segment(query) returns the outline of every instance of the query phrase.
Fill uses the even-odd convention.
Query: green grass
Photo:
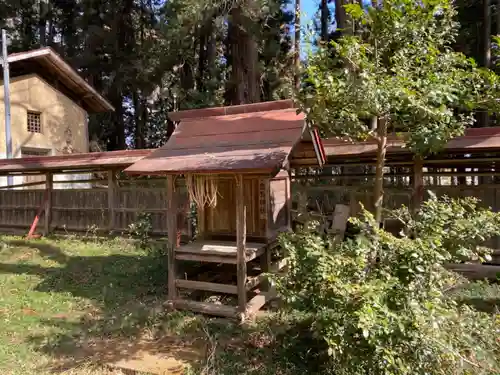
[[[241,326],[231,321],[178,312],[167,312],[165,307],[167,278],[165,256],[151,255],[125,241],[118,240],[101,242],[72,239],[47,239],[27,241],[19,237],[1,236],[0,241],[0,375],[43,375],[57,373],[72,375],[95,375],[122,374],[107,368],[102,364],[133,357],[142,350],[160,354],[164,351],[191,363],[191,374],[296,374],[303,366],[300,359],[302,354],[293,356],[298,361],[282,363],[279,359],[288,357],[287,351],[293,350],[293,335],[283,334],[289,326],[280,318],[280,325],[273,327],[274,318],[262,319],[254,323]],[[172,351],[171,347],[179,347],[183,350]]]
[[[112,241],[103,243],[72,240],[40,240],[28,241],[13,237],[2,237],[0,247],[0,373],[17,375],[53,373],[53,365],[66,366],[73,362],[85,364],[88,357],[93,357],[92,345],[104,345],[103,355],[113,356],[113,341],[124,337],[129,341],[143,337],[158,329],[160,324],[176,325],[174,316],[165,319],[162,303],[165,299],[165,279],[161,280],[164,267],[157,259],[123,241]],[[82,374],[94,373],[87,368],[83,368]]]
[[[217,375],[268,375],[275,374],[288,375],[315,372],[314,365],[320,363],[318,341],[303,335],[308,329],[307,322],[297,317],[272,315],[252,323],[241,326],[231,321],[178,312],[167,312],[163,304],[166,299],[166,260],[164,256],[152,255],[122,240],[100,242],[71,239],[48,239],[28,241],[18,237],[2,236],[0,240],[0,375],[45,375],[56,373],[71,375],[117,375],[122,373],[108,368],[103,365],[116,360],[134,357],[140,351],[172,355],[191,364],[190,374]],[[500,304],[500,285],[483,285],[474,283],[453,292],[461,302],[471,304],[484,311],[493,312]]]

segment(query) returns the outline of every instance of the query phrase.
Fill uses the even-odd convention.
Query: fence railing
[[[102,232],[125,232],[129,230],[129,226],[137,221],[140,214],[150,214],[153,235],[167,235],[167,207],[165,182],[157,180],[148,182],[134,183],[126,180],[122,185],[119,180],[114,183],[106,185],[107,181],[102,181],[98,184],[91,185],[86,189],[56,189],[38,188],[31,186],[20,189],[0,189],[0,229],[29,229],[38,211],[43,207],[43,212],[40,218],[39,232],[52,231],[85,232],[89,231]],[[189,210],[187,199],[183,191],[179,189],[180,205],[178,212],[182,232],[189,232],[188,216]]]
[[[368,208],[372,207],[373,191],[373,176],[364,176],[358,180],[351,178],[347,179],[345,175],[317,175],[315,176],[299,176],[293,179],[292,186],[293,206],[296,211],[304,210],[304,205],[308,211],[319,211],[326,215],[332,214],[337,203],[351,206],[351,214],[358,212],[361,204]],[[452,198],[473,197],[480,199],[480,206],[490,208],[494,211],[500,211],[500,184],[493,181],[486,183],[479,183],[479,179],[466,176],[470,179],[461,185],[443,176],[436,177],[430,174],[425,174],[423,190],[425,198],[430,191],[437,196],[447,196]],[[395,209],[404,205],[411,208],[415,190],[408,181],[404,181],[390,176],[385,179],[384,196],[384,208]],[[500,248],[500,237],[490,239],[486,245],[496,250]],[[500,263],[500,250],[496,253],[495,263]],[[391,227],[392,223],[386,223],[386,227]]]

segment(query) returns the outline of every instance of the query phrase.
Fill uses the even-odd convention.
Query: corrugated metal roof
[[[105,152],[89,153],[73,154],[54,156],[47,156],[7,159],[0,159],[0,174],[4,175],[10,173],[33,172],[51,172],[67,170],[67,171],[76,170],[74,171],[91,169],[96,170],[114,167],[119,168],[124,168],[150,154],[153,150],[144,149],[140,150],[125,150]]]
[[[377,144],[375,141],[355,142],[339,138],[323,139],[323,144],[327,157],[354,157],[375,154],[377,150]],[[400,139],[394,137],[390,137],[387,142],[388,152],[392,153],[405,152],[409,151],[403,147],[405,143]]]
[[[215,170],[226,171],[241,169],[247,171],[270,171],[289,156],[294,145],[298,146],[294,151],[298,158],[314,158],[314,148],[311,142],[299,142],[304,124],[303,116],[296,114],[295,110],[279,110],[270,112],[225,116],[222,122],[217,118],[189,120],[180,125],[167,145],[169,148],[133,150],[128,150],[8,159],[0,159],[0,175],[11,173],[34,172],[49,172],[79,170],[100,170],[108,168],[136,168],[144,162],[148,168],[157,167],[163,168],[169,163],[171,170],[181,170],[189,166],[198,172]],[[467,129],[464,136],[455,138],[448,143],[444,151],[451,153],[465,153],[495,151],[500,151],[500,127]],[[367,156],[375,156],[376,144],[372,142],[348,142],[338,139],[325,139],[323,145],[329,160],[346,160]],[[389,146],[388,155],[410,153],[403,147],[403,142],[394,137],[388,141]],[[167,153],[168,162],[154,155]],[[161,174],[166,172],[159,169],[147,174]],[[192,147],[194,140],[199,135],[198,147]],[[212,156],[205,151],[216,149]],[[186,156],[192,148],[193,155]],[[170,141],[180,139],[179,143]]]
[[[113,111],[114,107],[88,83],[65,61],[54,50],[49,47],[39,49],[10,54],[8,58],[10,67],[11,77],[27,74],[37,74],[50,83],[54,84],[54,75],[57,80],[58,89],[84,108],[87,112],[104,112]]]
[[[227,106],[223,107],[215,107],[199,109],[187,110],[172,112],[169,113],[169,118],[173,121],[178,121],[196,118],[203,118],[217,116],[233,115],[246,113],[270,111],[295,108],[292,100],[286,99],[288,100],[281,100],[264,102],[248,104]]]
[[[299,142],[306,127],[303,113],[297,114],[296,108],[286,109],[199,118],[191,118],[182,121],[173,134],[167,144],[125,170],[126,172],[134,174],[158,174],[191,172],[200,173],[221,173],[238,171],[248,173],[270,173],[282,167],[295,144]]]
[[[466,129],[465,136],[457,137],[448,142],[446,146],[446,150],[449,151],[465,152],[474,150],[477,151],[500,149],[500,127],[489,127],[485,128],[476,128]]]
[[[467,152],[477,151],[500,150],[500,127],[490,127],[488,128],[476,128],[466,129],[464,135],[453,139],[448,142],[443,151],[448,152],[466,153]],[[348,158],[352,158],[375,155],[377,150],[377,145],[375,141],[358,142],[354,142],[339,138],[323,139],[324,149],[329,159]],[[393,154],[410,153],[408,149],[404,147],[405,144],[402,138],[388,136],[388,146],[387,153]]]

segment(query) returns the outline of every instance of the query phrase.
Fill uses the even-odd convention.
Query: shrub
[[[499,354],[497,338],[500,333],[498,325],[491,316],[457,304],[445,292],[456,280],[456,275],[444,269],[446,263],[459,261],[465,258],[481,259],[488,251],[477,244],[494,235],[500,234],[500,214],[479,208],[476,199],[430,199],[413,218],[405,207],[392,213],[404,223],[404,231],[397,237],[379,228],[371,214],[365,211],[360,218],[352,220],[359,230],[359,234],[339,244],[306,230],[281,237],[281,245],[286,249],[290,267],[290,272],[276,278],[277,287],[283,296],[287,307],[301,310],[313,317],[312,329],[315,335],[325,340],[328,346],[329,358],[328,368],[336,375],[449,374],[487,374],[499,367],[494,356]]]
[[[129,225],[129,233],[131,237],[139,240],[139,246],[144,249],[150,247],[152,224],[151,214],[142,212],[139,213],[135,222]]]

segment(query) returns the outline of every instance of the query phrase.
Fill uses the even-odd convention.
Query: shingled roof
[[[74,69],[60,56],[55,51],[49,47],[46,47],[38,49],[10,54],[8,57],[11,78],[28,74],[36,74],[55,87],[64,94],[80,105],[90,113],[113,111],[114,107],[88,83],[82,78],[78,72]]]
[[[50,172],[56,173],[62,171],[93,170],[110,169],[114,168],[119,169],[127,167],[131,165],[135,162],[150,154],[154,150],[146,149],[138,149],[136,150],[124,150],[103,152],[87,153],[79,153],[63,155],[49,156],[38,156],[8,159],[0,159],[0,175],[6,175],[14,173],[37,172],[41,172],[45,173]]]
[[[294,109],[292,101],[277,101],[247,105],[194,110],[173,113],[170,117],[181,122],[167,143],[147,157],[135,163],[124,171],[131,174],[146,174],[150,175],[192,173],[255,173],[272,174],[284,166],[294,147],[302,140],[313,142],[318,150],[318,164],[325,162],[319,138],[306,124],[303,114]]]

